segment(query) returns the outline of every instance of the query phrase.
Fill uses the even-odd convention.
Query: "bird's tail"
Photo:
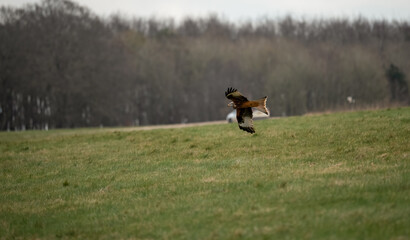
[[[267,108],[266,109],[266,105],[267,97],[265,96],[264,98],[257,100],[252,101],[257,103],[258,104],[254,107],[258,110],[268,115],[269,115],[269,112]]]

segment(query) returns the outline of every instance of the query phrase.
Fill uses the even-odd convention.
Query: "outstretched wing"
[[[255,133],[255,130],[253,126],[253,122],[252,118],[253,116],[252,112],[252,108],[238,108],[240,109],[236,109],[237,113],[237,121],[240,129],[248,132],[252,134]]]
[[[225,96],[229,99],[234,102],[234,104],[238,106],[245,102],[249,100],[241,94],[241,93],[237,91],[237,89],[232,88],[228,88],[226,92],[225,91]]]

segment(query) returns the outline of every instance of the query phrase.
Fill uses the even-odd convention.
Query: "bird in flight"
[[[228,88],[224,95],[231,101],[228,105],[233,107],[236,111],[236,116],[239,128],[243,130],[252,134],[255,133],[255,129],[254,129],[252,117],[253,117],[253,112],[252,108],[255,108],[264,113],[268,115],[269,113],[268,108],[267,110],[266,105],[267,97],[262,98],[262,99],[250,101],[245,97],[236,89],[232,88]]]

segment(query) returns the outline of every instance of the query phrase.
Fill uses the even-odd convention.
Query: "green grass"
[[[14,132],[0,132],[0,238],[91,239],[355,239],[410,239],[410,107],[409,108],[329,114],[255,121],[257,134],[252,135],[239,130],[236,124],[223,124],[189,128],[134,131],[127,129],[97,129]]]

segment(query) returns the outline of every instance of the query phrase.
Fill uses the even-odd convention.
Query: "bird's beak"
[[[233,104],[235,103],[231,102],[226,106],[231,107],[233,107]]]

